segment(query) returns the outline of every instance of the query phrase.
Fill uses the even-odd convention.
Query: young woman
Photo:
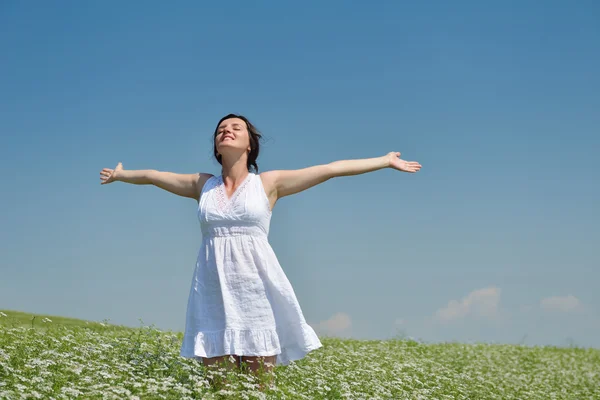
[[[401,160],[399,152],[391,152],[380,157],[352,160],[342,160],[295,170],[273,170],[258,174],[257,158],[259,154],[260,133],[244,116],[229,114],[220,120],[213,135],[214,143],[214,156],[222,167],[220,176],[207,173],[180,174],[153,170],[124,170],[120,162],[114,170],[105,168],[100,171],[101,185],[116,181],[137,184],[151,184],[175,194],[195,199],[198,203],[198,216],[203,237],[196,264],[187,306],[186,326],[180,356],[201,360],[206,366],[230,362],[235,369],[245,362],[254,373],[261,368],[270,374],[274,365],[288,365],[291,361],[301,359],[309,352],[323,346],[312,328],[307,324],[292,287],[268,241],[269,227],[273,208],[279,199],[302,191],[335,177],[360,174],[386,168],[412,173],[420,171],[420,163]]]

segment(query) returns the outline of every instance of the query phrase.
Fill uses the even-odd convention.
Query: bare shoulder
[[[270,170],[272,171],[266,171],[259,174],[263,184],[266,193],[268,194],[276,190],[276,184],[279,171],[275,170]]]
[[[259,174],[259,176],[261,179],[264,190],[270,204],[270,205],[272,211],[278,198],[277,191],[277,179],[279,175],[279,170],[272,170],[270,171],[266,171]]]
[[[214,176],[213,174],[200,172],[196,174],[196,199],[198,203],[202,192],[202,190],[207,181]]]
[[[301,192],[326,181],[335,176],[329,164],[321,164],[297,169],[277,170],[269,171],[262,173],[265,190],[272,194],[276,199],[280,198]]]

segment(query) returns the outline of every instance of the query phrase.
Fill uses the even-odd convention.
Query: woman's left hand
[[[406,161],[399,158],[401,154],[400,152],[391,152],[387,154],[390,169],[391,167],[400,171],[412,173],[418,172],[421,168],[421,166],[418,162],[414,161]]]

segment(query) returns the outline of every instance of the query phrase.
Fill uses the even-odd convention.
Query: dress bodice
[[[227,196],[222,175],[212,177],[207,180],[201,192],[198,210],[198,216],[203,237],[220,236],[231,236],[248,235],[260,237],[268,237],[271,215],[270,204],[259,175],[251,171],[229,199]]]

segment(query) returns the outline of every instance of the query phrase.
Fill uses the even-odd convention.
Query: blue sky
[[[3,172],[0,214],[0,307],[139,326],[139,319],[164,329],[183,330],[186,302],[201,236],[194,200],[179,197],[152,186],[99,183],[99,170],[123,162],[124,168],[219,173],[221,167],[212,159],[211,134],[219,118],[230,112],[245,114],[265,135],[258,163],[260,171],[299,168],[344,159],[369,158],[400,150],[403,159],[419,161],[424,168],[415,175],[384,169],[363,175],[336,178],[278,202],[272,218],[270,240],[302,306],[306,318],[319,334],[364,339],[384,339],[400,334],[423,340],[600,346],[600,252],[600,192],[597,154],[600,149],[600,5],[592,1],[503,2],[494,5],[475,2],[317,2],[106,2],[61,1],[50,3],[1,2],[0,10],[0,166]]]

